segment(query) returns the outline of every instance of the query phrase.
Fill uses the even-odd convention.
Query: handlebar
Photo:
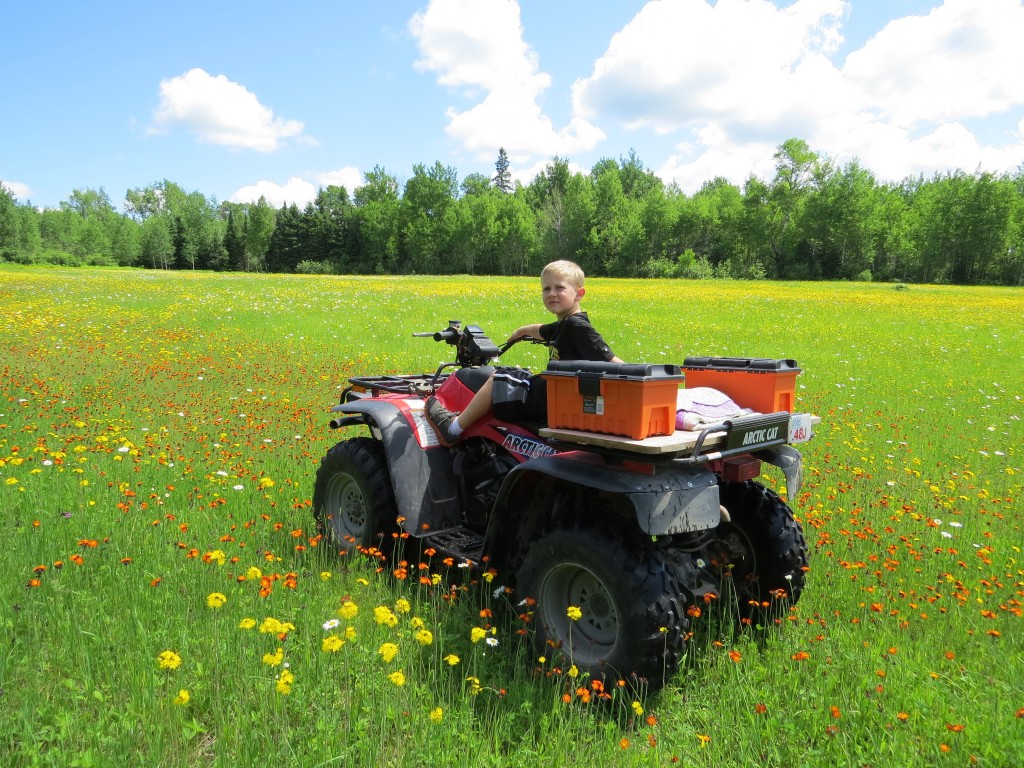
[[[486,365],[490,361],[501,356],[516,343],[528,339],[533,343],[549,344],[545,341],[527,337],[522,337],[509,341],[499,347],[490,340],[479,326],[469,324],[463,328],[460,320],[450,320],[447,328],[434,332],[413,332],[412,337],[429,337],[438,342],[443,342],[456,347],[456,361],[453,365],[468,366]]]

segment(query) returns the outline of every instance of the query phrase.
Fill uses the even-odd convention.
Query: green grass
[[[681,362],[687,354],[795,358],[801,366],[796,405],[823,417],[815,439],[804,445],[806,486],[792,504],[811,546],[812,568],[802,600],[778,627],[732,635],[710,613],[700,620],[684,668],[663,692],[640,702],[640,692],[616,687],[608,704],[582,700],[588,682],[533,654],[517,633],[523,626],[495,581],[480,584],[434,558],[410,562],[406,580],[365,559],[344,563],[322,550],[309,509],[318,458],[343,435],[327,430],[328,413],[348,375],[434,370],[448,349],[410,333],[441,329],[451,317],[482,325],[500,344],[516,326],[545,319],[536,279],[283,277],[4,267],[0,274],[0,521],[7,541],[0,554],[0,760],[3,766],[407,765],[1018,766],[1024,763],[1024,574],[1021,515],[1024,372],[1024,291],[1011,289],[841,284],[590,280],[584,306],[620,358],[636,362]],[[544,350],[520,344],[507,355],[509,363],[540,367]],[[471,641],[471,628],[493,629],[497,647]],[[379,606],[394,612],[395,626],[374,620]],[[174,669],[159,667],[164,650],[182,660]],[[378,651],[386,642],[399,647],[390,663]],[[346,642],[333,652],[322,645],[332,635]],[[359,607],[356,616],[338,614],[346,600]],[[293,626],[271,633],[267,618]],[[227,600],[210,608],[211,593]]]

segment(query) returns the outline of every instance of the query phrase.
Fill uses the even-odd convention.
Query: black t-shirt
[[[540,327],[540,336],[551,344],[549,350],[551,360],[562,360],[611,361],[614,355],[610,348],[596,329],[592,326],[586,313],[581,311],[564,319]]]

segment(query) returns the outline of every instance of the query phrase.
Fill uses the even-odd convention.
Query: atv
[[[530,606],[538,654],[560,649],[568,661],[595,679],[621,679],[634,675],[652,691],[664,685],[679,667],[696,610],[717,597],[735,599],[734,614],[747,623],[797,602],[804,587],[809,555],[801,526],[779,494],[758,482],[764,462],[782,469],[789,499],[797,496],[802,481],[802,457],[789,443],[810,439],[809,414],[755,414],[713,423],[698,431],[638,439],[600,433],[497,421],[492,414],[475,422],[452,447],[443,446],[425,416],[424,401],[433,394],[451,411],[461,411],[494,370],[489,364],[512,346],[498,347],[479,326],[453,321],[438,332],[414,333],[454,347],[454,359],[432,373],[351,377],[336,406],[330,428],[365,427],[370,434],[342,439],[324,455],[314,481],[313,510],[319,531],[330,546],[386,557],[397,540],[413,541],[469,567],[496,571],[521,604]],[[572,363],[555,361],[563,370]]]

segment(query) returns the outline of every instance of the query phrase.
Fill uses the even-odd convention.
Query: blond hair
[[[584,287],[584,273],[581,267],[577,264],[568,260],[556,260],[546,265],[541,272],[541,280],[548,274],[553,274],[565,280],[576,289],[580,289]]]

